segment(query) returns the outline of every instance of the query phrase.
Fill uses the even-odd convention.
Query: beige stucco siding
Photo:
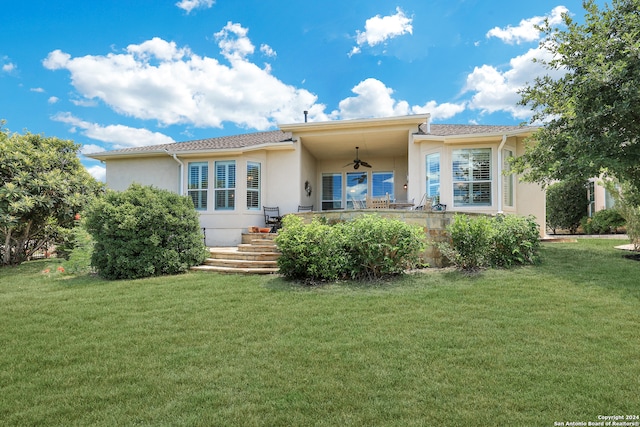
[[[139,158],[127,159],[116,159],[108,160],[106,171],[106,184],[108,188],[119,191],[125,190],[133,183],[138,183],[142,185],[150,185],[177,193],[179,185],[179,164],[172,158],[168,156],[164,157]]]

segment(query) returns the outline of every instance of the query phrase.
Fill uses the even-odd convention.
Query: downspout
[[[505,144],[506,144],[507,136],[508,135],[504,134],[501,142],[498,148],[497,159],[498,157],[498,189],[497,193],[498,201],[498,213],[503,213],[503,169],[502,150]]]
[[[179,170],[179,186],[178,193],[179,195],[183,195],[183,173],[184,163],[179,159],[175,153],[170,153],[167,148],[166,150],[165,148],[165,152],[170,156],[180,165]]]

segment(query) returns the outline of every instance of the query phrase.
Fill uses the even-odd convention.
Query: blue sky
[[[545,55],[538,48],[540,35],[532,26],[546,18],[559,23],[560,13],[567,12],[580,22],[584,15],[581,0],[528,2],[507,0],[326,0],[318,1],[276,0],[114,0],[110,1],[38,0],[5,2],[2,9],[3,23],[0,32],[0,119],[6,119],[5,128],[18,132],[28,131],[68,139],[82,145],[82,153],[275,129],[277,124],[304,121],[303,110],[309,110],[309,121],[316,121],[431,113],[433,123],[519,124],[529,119],[529,111],[517,106],[518,89],[544,71],[531,59]],[[104,180],[104,165],[83,157],[82,161],[93,175]]]

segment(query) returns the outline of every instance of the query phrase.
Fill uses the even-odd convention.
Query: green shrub
[[[63,262],[63,266],[66,273],[79,275],[82,274],[87,274],[92,272],[91,261],[94,246],[94,242],[91,236],[84,226],[78,225],[71,230],[71,239],[73,248],[68,255],[67,260]]]
[[[134,184],[123,192],[109,192],[90,206],[86,214],[86,224],[95,241],[92,257],[92,265],[102,277],[109,279],[132,279],[151,276],[175,274],[187,271],[191,266],[201,264],[206,257],[206,253],[197,213],[190,198],[164,190]]]
[[[619,227],[624,226],[625,220],[616,209],[605,209],[595,213],[591,218],[585,217],[581,220],[581,225],[585,234],[608,234],[615,233]]]
[[[313,281],[330,281],[343,277],[347,263],[347,255],[342,236],[337,228],[326,224],[315,218],[310,225],[305,225],[300,217],[293,215],[286,215],[282,221],[283,226],[279,231],[276,242],[281,253],[278,262],[280,273],[289,278]]]
[[[633,244],[635,250],[640,250],[640,190],[637,186],[627,182],[620,182],[616,180],[609,180],[604,183],[607,190],[611,193],[615,200],[616,209],[625,220],[626,233]]]
[[[447,258],[457,267],[461,269],[471,271],[487,266],[490,247],[494,230],[491,226],[490,217],[482,216],[472,218],[466,215],[460,214],[455,214],[452,222],[447,228],[451,241],[447,244],[441,244],[440,249],[443,255]]]
[[[337,226],[342,231],[349,256],[349,267],[348,275],[353,279],[361,280],[366,279],[375,279],[387,276],[400,274],[408,269],[413,268],[421,263],[421,255],[425,248],[425,233],[421,227],[411,226],[399,220],[385,219],[375,215],[365,215]]]
[[[468,271],[472,271],[488,267],[508,267],[518,264],[528,264],[536,261],[539,247],[539,227],[533,217],[521,217],[513,215],[498,215],[494,217],[483,216],[471,217],[461,214],[456,214],[452,222],[447,229],[451,239],[449,243],[440,245],[441,252],[446,257],[458,268]]]
[[[561,181],[548,186],[546,190],[546,223],[555,235],[556,229],[567,229],[570,233],[574,234],[581,223],[581,219],[586,215],[589,202],[587,195],[586,183],[582,181]]]
[[[496,215],[491,222],[493,228],[492,239],[489,254],[489,265],[493,267],[509,267],[513,265],[533,264],[537,259],[537,255],[540,244],[539,233],[539,226],[536,222],[534,216],[524,217],[513,215]]]
[[[293,215],[283,218],[283,227],[280,231],[276,241],[282,254],[278,261],[281,272],[285,277],[310,281],[327,281],[345,278],[356,280],[377,279],[401,273],[420,264],[420,256],[425,246],[425,235],[420,227],[410,226],[401,221],[384,219],[376,215],[363,216],[350,221],[329,225],[325,221],[314,219],[311,224],[305,225],[300,217]]]

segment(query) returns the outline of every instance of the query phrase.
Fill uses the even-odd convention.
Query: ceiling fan
[[[358,153],[359,147],[355,147],[356,149],[356,157],[353,162],[350,163],[344,166],[344,167],[352,165],[354,169],[358,169],[361,166],[368,167],[366,168],[371,168],[372,166],[368,163],[359,159]]]

